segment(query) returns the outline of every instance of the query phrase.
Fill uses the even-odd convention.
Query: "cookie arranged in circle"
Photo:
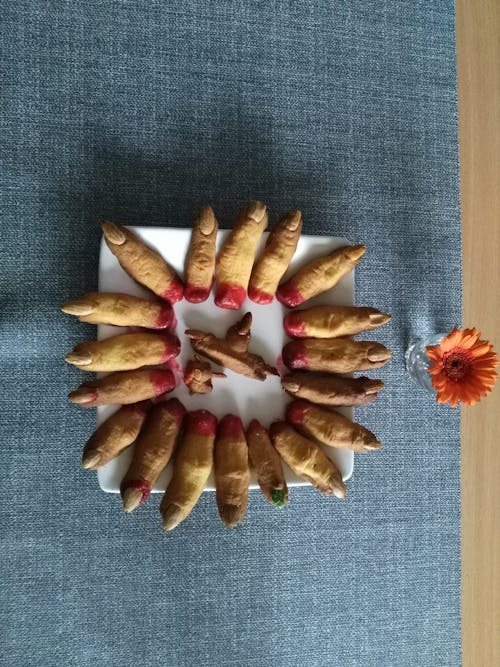
[[[356,371],[367,354],[352,353],[353,343],[343,345],[340,336],[372,329],[388,321],[391,317],[372,308],[357,308],[352,305],[353,265],[361,259],[365,246],[350,246],[343,240],[293,235],[303,222],[299,210],[286,215],[267,234],[268,209],[259,202],[251,202],[240,209],[234,231],[220,230],[212,207],[204,207],[192,230],[156,228],[123,228],[115,222],[103,226],[112,232],[111,242],[105,233],[100,269],[100,291],[64,303],[62,311],[98,325],[99,343],[88,341],[77,344],[66,360],[84,370],[112,371],[110,375],[83,384],[69,395],[82,405],[98,405],[99,427],[84,449],[83,467],[98,470],[101,487],[122,493],[125,511],[134,511],[152,492],[167,489],[162,511],[164,529],[172,530],[190,514],[203,490],[215,488],[221,520],[228,526],[238,525],[245,516],[249,487],[260,488],[266,501],[280,508],[289,500],[287,486],[323,479],[347,479],[352,469],[352,451],[358,448],[356,424],[349,428],[352,406],[372,402],[384,384],[379,380],[349,380],[327,368],[318,373],[289,361],[294,339],[318,362],[317,341],[321,342],[320,358],[346,355],[349,371]],[[286,420],[286,407],[294,396],[318,403],[322,411],[343,412],[342,419],[323,419],[320,437],[306,433],[290,419],[285,433],[296,432],[291,459],[282,439],[274,441],[272,434],[285,432],[271,425]],[[281,285],[295,285],[301,293],[300,312],[288,309],[276,299]],[[153,417],[162,405],[178,406],[176,428],[169,427],[169,418]],[[115,246],[121,238],[131,251],[124,257]],[[138,395],[138,412],[148,416],[132,419]],[[116,413],[117,401],[128,407]],[[320,473],[323,464],[335,471]],[[324,493],[330,486],[317,482]],[[337,485],[332,495],[342,496]],[[391,354],[386,348],[384,364]],[[179,299],[181,292],[191,300]],[[372,392],[364,400],[363,391]],[[173,299],[166,301],[170,289]]]

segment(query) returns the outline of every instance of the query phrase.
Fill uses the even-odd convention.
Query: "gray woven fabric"
[[[1,453],[2,475],[0,610],[0,664],[7,666],[258,666],[437,666],[460,665],[459,414],[412,386],[403,369],[403,351],[414,334],[449,329],[460,321],[460,243],[453,1],[405,1],[180,2],[44,2],[18,0],[4,3],[1,16],[3,82],[1,130],[2,332],[0,340],[2,371]],[[393,322],[375,336],[395,350],[393,362],[378,374],[388,385],[376,404],[358,412],[356,417],[379,435],[385,449],[357,459],[346,502],[324,499],[310,489],[293,490],[289,508],[278,513],[253,492],[245,525],[228,532],[218,520],[213,496],[206,494],[184,525],[171,535],[161,533],[157,495],[131,517],[122,514],[118,497],[101,493],[94,476],[79,467],[82,444],[94,427],[95,413],[67,405],[66,395],[82,378],[61,359],[76,341],[93,336],[95,330],[57,312],[62,300],[96,287],[100,216],[128,224],[188,226],[201,202],[213,201],[223,226],[228,226],[239,204],[251,196],[269,203],[274,218],[291,207],[302,208],[307,233],[342,235],[369,247],[357,274],[357,302],[393,312]]]

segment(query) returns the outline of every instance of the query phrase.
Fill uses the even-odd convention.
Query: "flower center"
[[[454,350],[445,354],[443,361],[443,369],[449,379],[458,382],[464,379],[470,372],[472,364],[472,357],[468,351],[458,349],[460,350]]]

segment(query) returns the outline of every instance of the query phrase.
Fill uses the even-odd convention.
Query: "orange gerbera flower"
[[[498,376],[494,368],[500,363],[489,341],[479,340],[480,332],[473,328],[462,331],[455,327],[452,332],[442,339],[441,344],[426,347],[427,355],[433,361],[428,370],[432,377],[432,384],[437,392],[437,403],[449,402],[452,407],[457,407],[459,400],[465,405],[473,405],[490,392]]]

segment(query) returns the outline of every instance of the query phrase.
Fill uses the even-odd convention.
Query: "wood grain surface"
[[[463,325],[479,327],[483,335],[494,343],[496,350],[500,352],[500,0],[457,0],[457,44],[463,245]],[[462,413],[462,604],[463,666],[468,667],[498,667],[500,663],[500,383],[491,396],[472,408],[465,408]]]

